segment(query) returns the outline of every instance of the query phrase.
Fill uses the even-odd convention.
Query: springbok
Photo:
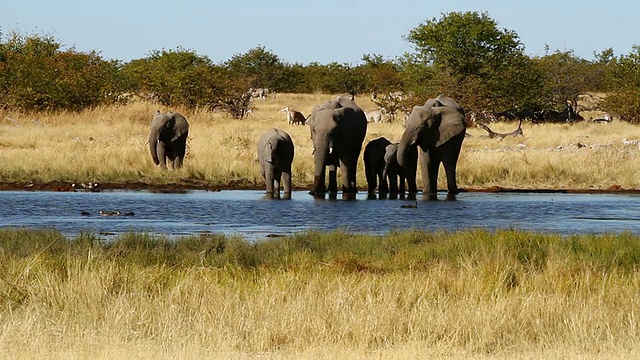
[[[380,109],[376,109],[366,113],[367,121],[370,122],[381,123],[382,121],[382,110]]]
[[[297,124],[300,125],[305,125],[306,121],[306,120],[305,116],[301,113],[295,110],[291,110],[286,106],[280,110],[281,113],[285,113],[287,117],[287,121],[289,125]]]
[[[259,98],[263,100],[265,100],[267,98],[269,91],[267,88],[260,88],[256,89],[250,88],[248,92],[250,94],[251,98]]]

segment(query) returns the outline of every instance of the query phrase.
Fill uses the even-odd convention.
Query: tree
[[[76,110],[114,101],[121,91],[118,75],[120,65],[119,61],[106,61],[95,51],[84,53],[72,49],[63,50],[61,44],[51,36],[35,35],[25,36],[14,32],[7,41],[0,43],[0,103],[3,107],[27,110]]]
[[[208,57],[197,55],[194,51],[178,48],[174,50],[153,50],[148,57],[132,61],[123,67],[123,75],[131,86],[131,90],[137,93],[150,94],[161,103],[168,106],[174,106],[181,105],[189,107],[206,106],[215,107],[225,91],[224,87],[226,73],[212,63]]]
[[[263,46],[259,46],[243,54],[236,54],[224,64],[237,78],[242,78],[253,88],[266,88],[279,91],[286,87],[286,83],[283,81],[285,69],[285,65],[275,53],[266,50]]]
[[[616,61],[612,60],[610,65],[612,90],[605,99],[603,103],[603,109],[608,112],[618,115],[621,119],[634,123],[640,123],[640,46],[636,44],[628,55],[621,55]]]
[[[535,72],[525,54],[523,45],[514,31],[498,28],[497,23],[484,12],[453,12],[444,15],[439,19],[431,19],[411,30],[405,39],[414,44],[418,53],[411,57],[405,57],[405,68],[429,76],[432,83],[432,96],[443,93],[455,98],[467,107],[494,110],[499,108],[525,106],[523,92],[533,92],[538,89]],[[518,97],[505,95],[519,93]],[[430,69],[416,71],[421,67]]]
[[[591,70],[591,64],[587,61],[575,56],[573,50],[567,51],[557,51],[552,54],[535,59],[538,68],[544,78],[544,88],[543,93],[547,94],[546,106],[553,108],[562,108],[569,104],[576,107],[579,95],[589,90],[595,83],[594,73]]]
[[[372,54],[365,54],[362,58],[364,64],[359,66],[359,72],[363,75],[366,82],[366,90],[371,92],[384,93],[389,93],[401,90],[403,86],[402,78],[400,76],[400,72],[399,65],[392,61],[384,60],[381,55]]]

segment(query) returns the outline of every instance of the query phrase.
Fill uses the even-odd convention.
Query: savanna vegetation
[[[640,238],[635,235],[562,236],[509,231],[470,230],[452,233],[404,232],[382,236],[314,232],[251,243],[239,238],[208,235],[185,237],[177,241],[131,233],[106,243],[88,233],[72,239],[51,231],[0,230],[0,358],[284,358],[362,359],[377,358],[419,359],[444,357],[553,358],[638,358],[640,349],[639,293]]]
[[[640,239],[635,234],[567,236],[510,231],[406,232],[377,236],[342,233],[303,233],[284,238],[253,243],[240,238],[206,235],[172,239],[130,233],[107,243],[91,233],[69,238],[55,231],[0,230],[0,358],[403,358],[448,357],[555,358],[594,357],[638,358],[638,338]],[[382,135],[396,142],[403,132],[402,111],[440,93],[456,98],[469,112],[498,112],[510,109],[561,109],[570,103],[586,120],[609,112],[616,120],[606,123],[523,124],[524,136],[491,139],[483,129],[470,126],[458,165],[458,186],[469,190],[493,187],[536,189],[637,189],[640,182],[639,76],[640,48],[618,57],[608,48],[586,61],[570,51],[551,51],[540,57],[527,56],[516,32],[502,28],[484,12],[448,13],[418,25],[405,37],[417,50],[390,60],[374,54],[363,54],[362,64],[289,64],[261,46],[218,64],[190,49],[154,50],[147,57],[126,62],[103,59],[99,52],[81,53],[46,35],[11,33],[0,38],[0,183],[69,190],[71,184],[98,180],[106,189],[130,185],[199,188],[263,188],[254,149],[261,133],[274,126],[290,132],[296,146],[292,180],[297,188],[310,188],[313,176],[312,148],[308,126],[288,125],[280,109],[285,106],[308,115],[313,107],[339,94],[352,93],[365,111],[391,105],[385,95],[401,91],[395,120],[369,124],[365,142]],[[184,169],[164,172],[152,164],[147,142],[150,119],[156,110],[182,112],[191,124]],[[246,96],[248,88],[270,88],[273,97],[251,100]],[[515,129],[517,122],[489,123],[492,130],[504,134]],[[357,182],[362,189],[366,184],[361,162]]]
[[[560,109],[570,104],[586,119],[599,117],[607,110],[618,121],[601,126],[586,121],[572,124],[534,126],[524,123],[524,137],[498,141],[477,136],[466,139],[459,171],[459,184],[464,188],[501,187],[600,189],[614,187],[635,188],[638,184],[636,130],[638,85],[638,54],[615,56],[611,48],[594,55],[594,61],[577,58],[571,51],[551,52],[541,57],[527,56],[515,30],[501,29],[487,13],[455,12],[428,20],[409,31],[405,39],[413,44],[417,52],[388,60],[374,54],[364,54],[361,64],[289,64],[261,46],[218,64],[190,49],[154,50],[145,58],[125,62],[103,59],[97,51],[86,53],[64,48],[56,39],[45,35],[25,35],[15,32],[1,38],[0,53],[1,162],[0,182],[29,184],[56,183],[63,186],[76,182],[98,181],[116,186],[125,183],[192,185],[198,187],[261,187],[254,151],[256,139],[266,128],[287,126],[278,111],[284,105],[308,115],[313,107],[338,94],[352,93],[363,110],[370,110],[384,106],[388,112],[395,112],[395,122],[370,125],[368,140],[381,135],[397,141],[402,131],[402,113],[440,93],[456,98],[469,113],[497,112],[510,109]],[[181,111],[192,124],[185,170],[170,173],[158,171],[151,164],[145,145],[150,117],[156,109]],[[311,184],[311,144],[305,127],[288,127],[298,149],[294,165],[296,186],[304,188]],[[246,93],[249,88],[269,88],[271,95],[265,100],[250,99]],[[514,124],[492,124],[495,131],[510,131]],[[482,135],[485,131],[471,127],[469,134]],[[358,184],[365,186],[362,173]],[[371,99],[370,93],[378,94],[377,99]]]
[[[161,105],[143,101],[122,105],[101,106],[76,112],[64,111],[32,114],[20,113],[11,115],[17,126],[7,122],[0,124],[0,164],[0,182],[22,186],[41,185],[69,190],[72,183],[98,181],[106,188],[117,188],[132,184],[139,186],[176,186],[190,188],[264,188],[257,161],[256,144],[261,134],[271,127],[283,128],[291,135],[297,149],[293,165],[293,183],[297,189],[310,189],[313,179],[312,145],[308,126],[288,125],[280,108],[287,106],[308,115],[314,106],[334,97],[328,94],[279,94],[276,99],[254,100],[254,112],[242,122],[223,112],[178,107],[171,110],[183,112],[191,124],[185,167],[177,171],[163,171],[152,163],[147,142],[150,122],[153,112]],[[601,124],[586,121],[574,124],[523,124],[524,137],[508,137],[503,140],[487,137],[487,132],[479,128],[469,128],[468,133],[474,136],[466,137],[458,166],[459,187],[470,190],[499,186],[504,188],[605,190],[612,188],[637,189],[640,182],[640,171],[638,167],[640,130],[636,125],[618,121]],[[369,123],[366,141],[382,136],[398,142],[404,129],[401,121],[391,122]],[[504,133],[514,130],[518,123],[501,122],[490,125],[493,130]],[[357,183],[362,189],[366,188],[364,165],[359,162]],[[370,110],[377,106],[367,97],[355,99],[365,109]],[[439,183],[443,188],[446,183],[443,177]]]
[[[151,50],[147,57],[128,61],[104,59],[98,50],[83,54],[73,48],[67,49],[51,35],[13,33],[0,35],[0,107],[9,111],[77,110],[125,102],[134,98],[152,99],[166,106],[218,110],[239,118],[245,115],[239,108],[249,105],[242,100],[249,88],[267,88],[278,93],[335,93],[368,94],[375,92],[380,95],[379,105],[390,107],[383,95],[401,91],[405,94],[400,104],[392,104],[400,110],[409,110],[426,99],[442,93],[456,99],[468,110],[501,112],[509,109],[560,110],[568,104],[576,106],[580,95],[591,91],[609,94],[597,107],[631,123],[640,122],[640,110],[637,106],[640,80],[640,48],[636,47],[628,54],[616,55],[611,48],[594,53],[591,60],[580,58],[570,50],[547,50],[544,56],[529,56],[515,31],[501,28],[487,13],[469,12],[454,12],[428,20],[409,30],[404,39],[417,50],[413,53],[400,54],[393,60],[374,54],[363,54],[361,63],[300,64],[287,62],[261,45],[221,63],[213,63],[209,58],[189,49]]]

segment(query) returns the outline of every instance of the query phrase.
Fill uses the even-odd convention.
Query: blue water
[[[272,235],[285,235],[308,230],[322,230],[342,229],[357,233],[383,234],[396,229],[453,230],[472,228],[495,229],[514,229],[565,234],[640,232],[640,196],[607,194],[550,194],[460,193],[455,201],[368,200],[365,193],[358,194],[355,201],[334,200],[313,198],[304,191],[293,192],[291,200],[266,200],[262,191],[233,190],[216,192],[194,191],[183,193],[157,193],[141,191],[57,192],[0,191],[0,227],[14,227],[36,229],[53,228],[70,235],[89,232],[105,236],[113,236],[131,231],[176,236],[206,233],[219,233],[257,239]],[[133,212],[134,216],[99,216],[100,209],[108,211]],[[404,208],[400,205],[416,205],[418,208]]]

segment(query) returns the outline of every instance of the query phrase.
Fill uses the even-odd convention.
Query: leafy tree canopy
[[[445,68],[456,74],[461,78],[473,75],[477,76],[500,66],[506,59],[523,53],[524,47],[521,43],[518,36],[514,31],[498,29],[497,23],[484,12],[453,12],[442,16],[440,19],[431,19],[411,30],[405,39],[414,44],[418,53],[426,63]]]

